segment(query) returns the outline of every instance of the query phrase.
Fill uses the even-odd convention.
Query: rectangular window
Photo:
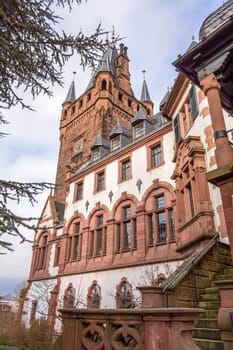
[[[132,222],[133,226],[133,243],[132,241],[133,245],[133,248],[136,249],[137,249],[137,221],[135,217]]]
[[[104,189],[105,185],[105,174],[106,173],[102,172],[97,174],[97,178],[96,191],[100,191]]]
[[[94,150],[93,149],[92,156],[92,160],[95,161],[99,159],[100,159],[100,149],[98,148]]]
[[[194,217],[195,213],[194,208],[193,196],[192,191],[190,183],[188,187],[187,187],[189,199],[190,209],[191,217]]]
[[[55,255],[54,264],[56,267],[59,263],[60,259],[60,254],[61,248],[62,247],[58,246],[57,245]]]
[[[120,148],[120,135],[115,137],[114,137],[111,142],[112,150],[113,151],[114,151]]]
[[[165,197],[166,196],[162,195],[158,197],[156,197],[156,205],[157,209],[160,209],[165,207]]]
[[[169,215],[170,232],[170,236],[171,240],[174,240],[175,238],[175,226],[174,217],[174,213],[173,209],[169,209],[168,211]]]
[[[81,182],[77,184],[76,187],[76,200],[80,200],[83,199],[83,182]]]
[[[162,164],[162,151],[161,144],[159,144],[157,145],[152,147],[151,150],[151,167],[156,167]]]
[[[149,245],[153,245],[154,243],[154,227],[153,218],[153,214],[149,214],[148,217],[148,240]]]
[[[96,250],[96,254],[97,256],[101,254],[102,252],[103,236],[103,216],[101,215],[102,216],[97,216],[97,232],[96,230],[97,235]]]
[[[130,223],[131,210],[130,206],[123,208],[123,215],[124,219],[125,219],[123,223],[124,241],[124,249],[129,249],[131,246],[131,221]]]
[[[121,241],[121,231],[120,227],[121,228],[120,224],[117,224],[116,227],[116,252],[119,252],[120,251]]]
[[[133,129],[134,133],[134,139],[135,139],[143,135],[144,135],[145,131],[144,130],[144,122],[142,122],[138,123],[137,125],[135,125]]]
[[[190,107],[191,111],[190,110],[191,115],[191,119],[193,120],[197,117],[199,109],[198,106],[198,102],[196,92],[196,88],[194,84],[193,83],[189,92]]]
[[[167,238],[166,225],[166,218],[165,211],[164,211],[157,214],[158,230],[158,241],[161,242],[165,242]]]
[[[83,158],[83,153],[82,152],[75,155],[71,158],[71,163],[73,163],[77,164],[81,162]]]
[[[75,235],[77,236],[74,236],[73,243],[73,254],[72,259],[74,259],[74,260],[78,258],[79,244],[79,235]]]
[[[121,179],[122,181],[126,181],[126,180],[130,179],[131,175],[131,163],[130,159],[126,159],[128,160],[122,161],[122,166]]]
[[[179,141],[181,137],[180,126],[179,120],[179,116],[178,113],[174,119],[173,123],[174,129],[175,141],[177,142]]]
[[[46,262],[46,255],[47,241],[48,237],[46,236],[44,236],[43,239],[43,244],[41,248],[40,255],[40,259],[39,268],[45,268]]]
[[[92,257],[93,256],[94,244],[94,231],[91,231],[90,234],[89,249],[89,257]]]

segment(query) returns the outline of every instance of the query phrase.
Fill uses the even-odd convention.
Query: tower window
[[[107,83],[105,79],[103,79],[101,83],[101,90],[106,90],[107,88]]]
[[[87,101],[88,103],[91,99],[91,93],[88,93],[87,97]]]
[[[120,91],[118,94],[118,99],[121,101],[123,101],[123,95]]]

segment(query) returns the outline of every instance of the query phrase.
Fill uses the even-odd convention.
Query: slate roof
[[[117,135],[123,134],[129,137],[129,132],[122,127],[120,123],[121,122],[117,122],[116,126],[114,127],[109,136],[110,138],[110,139]]]
[[[94,86],[96,76],[101,72],[109,72],[115,75],[117,62],[118,53],[116,48],[114,45],[113,47],[108,44],[104,53],[95,71],[94,71],[88,84],[86,90],[88,90]]]
[[[218,29],[233,17],[233,0],[228,0],[220,7],[215,11],[208,16],[204,21],[200,29],[199,34],[199,39],[200,41],[204,39],[210,35],[212,33]]]
[[[72,82],[69,89],[66,97],[64,101],[64,103],[68,102],[72,102],[71,103],[75,101],[76,100],[75,85],[73,80]]]
[[[92,150],[97,147],[103,147],[108,149],[110,148],[109,141],[105,139],[100,135],[98,135],[95,140],[92,144],[91,146],[91,150]]]
[[[149,92],[145,78],[143,81],[143,85],[142,88],[140,101],[142,102],[146,101],[148,102],[152,102],[150,97]]]
[[[145,112],[142,110],[141,105],[135,116],[133,120],[132,121],[132,126],[133,126],[138,122],[143,120],[147,120],[147,116]]]

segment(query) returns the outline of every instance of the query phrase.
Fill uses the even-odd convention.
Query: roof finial
[[[75,71],[73,71],[73,82],[75,80],[75,76],[77,72]]]
[[[193,34],[192,38],[193,42],[195,40],[195,36]]]
[[[115,39],[115,29],[113,25],[112,34],[112,43],[114,43]]]
[[[106,45],[110,45],[109,44],[108,32],[107,32],[105,41]]]
[[[142,70],[143,76],[144,81],[145,79],[145,75],[146,71],[144,70]]]

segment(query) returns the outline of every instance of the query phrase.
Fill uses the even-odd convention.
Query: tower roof
[[[114,44],[113,46],[108,43],[106,45],[106,49],[96,69],[93,73],[89,82],[86,90],[88,90],[94,86],[96,76],[101,72],[109,72],[115,75],[116,70],[118,53],[116,48]]]
[[[143,81],[143,85],[142,88],[140,101],[143,102],[147,101],[148,102],[152,102],[150,97],[149,92],[145,78]]]
[[[110,139],[117,135],[123,134],[127,136],[129,136],[129,135],[128,131],[124,129],[121,125],[119,121],[118,121],[116,125],[111,132],[109,136],[110,138]]]
[[[233,14],[233,2],[232,0],[228,0],[220,7],[215,11],[208,16],[204,21],[200,29],[199,34],[199,39],[200,41],[207,37],[213,32],[215,31],[232,18]]]
[[[92,144],[91,146],[91,150],[95,149],[97,147],[103,147],[109,149],[109,141],[105,139],[100,135],[98,135],[95,140]]]
[[[68,102],[72,102],[71,103],[75,101],[76,99],[75,86],[74,81],[72,81],[66,97],[64,101],[64,103]]]
[[[133,120],[132,121],[132,126],[134,126],[136,124],[140,121],[147,120],[147,116],[145,112],[142,110],[141,105],[135,116]]]

